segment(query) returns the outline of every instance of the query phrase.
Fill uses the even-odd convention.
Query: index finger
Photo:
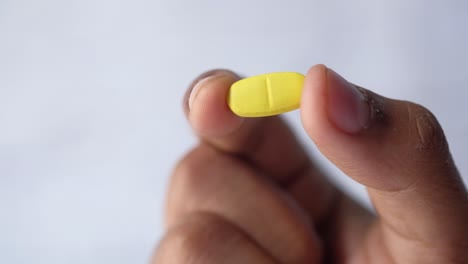
[[[186,113],[189,121],[196,133],[203,140],[225,153],[243,156],[248,160],[254,162],[256,166],[265,171],[281,183],[288,182],[291,175],[296,174],[307,166],[308,158],[305,152],[298,143],[293,133],[281,118],[276,116],[261,118],[245,118],[237,116],[229,109],[226,99],[230,86],[240,78],[235,73],[225,70],[215,70],[202,75],[189,90],[184,101]]]
[[[184,100],[184,109],[189,121],[195,132],[201,140],[228,155],[239,156],[270,177],[284,188],[288,190],[301,206],[316,220],[329,206],[336,191],[319,170],[310,160],[288,125],[278,116],[259,118],[244,118],[237,116],[229,109],[226,100],[230,86],[240,78],[235,73],[225,70],[214,70],[206,73],[197,78],[189,89]]]

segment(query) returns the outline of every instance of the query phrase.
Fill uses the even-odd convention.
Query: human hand
[[[378,215],[370,213],[331,184],[315,162],[309,158],[286,123],[278,116],[248,119],[235,116],[225,103],[229,86],[240,78],[230,71],[220,70],[205,73],[194,82],[184,101],[186,115],[195,132],[200,138],[200,143],[182,159],[174,171],[168,194],[166,218],[167,232],[158,246],[153,261],[158,264],[181,263],[360,263],[468,263],[468,195],[451,157],[444,134],[437,121],[428,110],[414,103],[389,99],[353,85],[322,64],[311,68],[306,76],[300,111],[304,129],[322,153],[349,177],[366,186]]]

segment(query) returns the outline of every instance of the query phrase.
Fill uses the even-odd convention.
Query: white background
[[[181,99],[187,85],[200,72],[217,67],[231,68],[247,76],[273,71],[305,71],[313,64],[324,63],[354,82],[387,96],[416,101],[430,108],[439,118],[444,127],[461,172],[468,176],[468,118],[468,86],[468,5],[466,1],[405,0],[311,1],[127,0],[0,0],[0,263],[146,263],[162,231],[162,217],[164,193],[169,174],[176,161],[196,143],[182,114]],[[363,189],[337,172],[337,180],[362,201],[367,201]],[[298,111],[287,115],[310,150],[314,151],[300,127]]]

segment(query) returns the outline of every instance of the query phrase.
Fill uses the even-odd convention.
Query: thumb
[[[390,252],[397,252],[402,257],[421,261],[421,246],[446,256],[461,257],[468,245],[468,198],[466,190],[451,157],[443,131],[434,116],[423,107],[413,103],[385,98],[348,82],[336,73],[321,64],[310,69],[306,77],[301,105],[301,115],[304,128],[323,154],[345,173],[353,179],[366,186],[379,216],[379,231],[384,237]]]

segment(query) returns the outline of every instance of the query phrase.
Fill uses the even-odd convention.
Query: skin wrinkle
[[[377,232],[379,240],[382,245],[381,247],[383,251],[387,257],[388,261],[388,264],[397,264],[396,258],[395,257],[392,253],[389,246],[388,245],[388,236],[385,236],[384,232],[384,228],[382,228],[381,223],[382,225],[382,221],[380,219],[374,223],[372,227],[373,231]],[[370,262],[373,263],[375,262]]]
[[[431,241],[425,241],[422,239],[417,237],[413,237],[410,235],[402,231],[392,227],[391,225],[388,225],[383,221],[378,222],[383,226],[379,229],[382,235],[381,236],[382,240],[385,245],[384,247],[388,253],[388,255],[393,262],[394,263],[398,263],[395,261],[396,257],[392,252],[390,245],[396,246],[398,242],[392,242],[388,240],[396,240],[387,234],[389,233],[383,233],[386,231],[391,233],[395,235],[395,237],[403,240],[406,242],[410,242],[412,248],[416,248],[418,251],[422,250],[426,253],[437,249],[439,253],[445,251],[435,247],[429,247],[434,243]],[[436,263],[453,263],[444,261],[442,262],[433,262]],[[425,254],[420,256],[421,257],[420,261],[423,261],[422,258],[425,257]],[[417,256],[413,255],[411,257],[413,260]],[[425,261],[420,263],[426,263]]]
[[[226,225],[234,230],[238,233],[230,235],[235,239],[240,240],[244,237],[251,243],[255,246],[266,256],[270,259],[273,264],[274,257],[271,255],[254,240],[250,235],[237,225],[225,217],[221,215],[211,212],[204,210],[197,210],[199,211],[189,213],[183,218],[176,222],[167,230],[166,234],[163,238],[158,246],[157,245],[156,251],[161,248],[168,238],[175,232],[181,232],[183,228],[190,228],[186,226],[192,223],[192,225],[196,222],[200,222],[205,221],[204,226],[208,231],[213,230],[213,223],[220,225]],[[182,238],[186,239],[186,233],[181,234]],[[200,254],[196,259],[204,259]],[[200,253],[207,253],[204,249]],[[199,225],[201,223],[195,223]],[[227,241],[223,241],[224,244]],[[230,241],[233,242],[234,240]]]
[[[411,169],[405,169],[402,173],[402,168],[408,168],[407,164],[406,159],[401,157],[400,155],[394,154],[387,154],[382,159],[382,163],[391,171],[400,171],[399,176],[392,179],[397,182],[398,187],[390,188],[385,190],[385,192],[397,194],[395,193],[402,193],[406,191],[410,191],[417,185],[418,181],[420,181],[422,177],[415,177],[414,171],[409,170]],[[406,179],[404,184],[402,179]]]
[[[427,243],[419,236],[418,236],[416,232],[410,232],[411,229],[405,227],[405,231],[400,230],[403,228],[399,227],[396,227],[384,218],[379,218],[379,223],[381,223],[382,230],[383,229],[388,230],[394,234],[398,237],[405,241],[414,242],[418,243],[419,244],[425,245]]]
[[[423,151],[436,152],[446,154],[448,147],[447,141],[445,140],[445,136],[442,130],[432,115],[426,112],[421,115],[419,115],[415,118],[418,138],[419,139],[419,143],[417,147],[418,150]]]
[[[211,214],[213,217],[217,217],[221,220],[230,225],[234,228],[236,229],[236,231],[243,235],[250,240],[250,242],[256,246],[257,246],[260,251],[267,256],[272,260],[276,259],[264,248],[249,234],[239,226],[225,217],[224,217],[221,215],[209,212],[210,211],[199,211],[199,213]]]
[[[418,116],[416,119],[417,134],[420,142],[418,149],[422,149],[423,150],[426,148],[431,148],[433,145],[432,139],[434,138],[434,134],[432,132],[429,136],[428,133],[424,131],[427,129],[432,131],[433,129],[433,124],[428,119],[427,115],[425,114],[422,116]]]
[[[417,233],[411,232],[411,228],[407,228],[404,230],[395,227],[384,219],[381,219],[380,222],[382,226],[382,229],[389,231],[394,234],[398,238],[402,239],[405,241],[412,243],[416,243],[415,247],[425,249],[429,251],[436,249],[443,250],[439,247],[434,248],[434,242],[432,238],[428,238],[424,239],[425,234],[423,233],[419,237]],[[436,213],[436,205],[431,203],[424,199],[420,199],[421,207],[427,208],[428,210],[433,209],[433,212]],[[446,207],[454,206],[449,203],[448,204],[449,200],[447,199]],[[437,189],[434,185],[434,191],[437,191],[438,187]],[[452,215],[447,215],[448,219]],[[443,199],[440,200],[443,204]],[[446,243],[443,245],[447,245]],[[449,248],[451,247],[446,247]]]

